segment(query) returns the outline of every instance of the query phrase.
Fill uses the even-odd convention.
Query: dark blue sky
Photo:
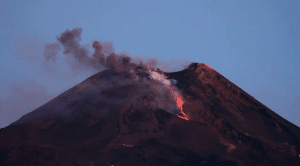
[[[54,0],[50,1],[28,0],[0,0],[0,123],[0,127],[6,126],[22,116],[45,103],[95,73],[90,71],[72,71],[65,55],[59,54],[56,63],[46,64],[43,54],[45,44],[55,42],[57,36],[67,29],[81,27],[83,31],[81,43],[91,49],[93,40],[112,41],[116,53],[127,52],[130,56],[144,60],[155,58],[160,61],[161,68],[167,71],[174,71],[181,70],[190,62],[206,63],[220,73],[278,114],[300,127],[300,11],[300,1],[269,1],[259,0],[245,1],[241,0],[229,1],[205,1],[197,0],[193,1],[183,0],[156,1],[136,0],[118,1],[110,0],[88,1],[69,1]]]

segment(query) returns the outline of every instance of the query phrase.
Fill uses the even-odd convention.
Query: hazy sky
[[[96,40],[112,42],[116,53],[126,52],[133,57],[139,57],[144,60],[155,58],[164,64],[161,68],[167,71],[181,70],[190,62],[205,63],[210,66],[278,114],[300,127],[300,10],[300,1],[292,0],[288,1],[240,0],[231,1],[173,0],[164,1],[146,0],[136,0],[116,1],[112,0],[82,1],[53,0],[49,1],[31,0],[0,0],[0,128],[4,127],[17,120],[23,115],[44,104],[61,93],[95,73],[88,71],[73,71],[69,64],[70,58],[62,54],[62,49],[59,53],[56,63],[49,61],[48,64],[43,56],[45,44],[56,42],[56,37],[67,29],[81,27],[83,30],[81,43],[85,45],[92,50],[92,42]]]

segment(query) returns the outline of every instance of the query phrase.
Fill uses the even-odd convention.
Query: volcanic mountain
[[[0,130],[0,166],[60,166],[102,166],[163,165],[191,166],[232,165],[244,166],[257,165],[286,165],[293,166],[300,165],[300,128],[289,122],[275,113],[217,72],[205,64],[199,63],[192,63],[189,67],[181,71],[170,73],[138,66],[133,70],[104,70],[94,75],[58,96],[44,105],[23,116],[19,120]]]

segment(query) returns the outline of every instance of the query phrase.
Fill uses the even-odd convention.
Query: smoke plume
[[[119,73],[125,72],[132,76],[126,82],[135,86],[135,83],[139,83],[140,90],[137,96],[152,96],[146,93],[147,86],[156,87],[156,91],[159,95],[156,99],[160,98],[164,92],[167,81],[156,81],[156,83],[149,83],[149,79],[155,80],[164,76],[158,75],[151,70],[158,66],[165,71],[176,71],[181,70],[187,66],[190,62],[180,60],[176,61],[168,59],[164,60],[160,57],[146,60],[144,55],[136,56],[134,58],[130,57],[128,53],[124,52],[116,55],[113,44],[109,41],[94,41],[91,46],[79,44],[81,43],[82,28],[76,28],[72,30],[66,30],[57,36],[57,40],[50,43],[44,43],[46,38],[42,36],[33,37],[29,36],[20,37],[18,40],[18,53],[14,62],[16,66],[21,67],[21,70],[8,69],[5,75],[6,77],[2,83],[2,90],[0,104],[1,120],[0,128],[4,127],[20,118],[23,115],[28,113],[45,104],[58,95],[92,75],[105,69]],[[105,85],[99,94],[106,92],[110,83],[109,79],[105,79],[101,82]],[[156,100],[159,107],[169,104],[164,104],[164,99],[160,100]],[[167,90],[167,96],[174,98],[170,96],[171,91]],[[9,79],[13,74],[16,79],[12,80]],[[122,83],[122,77],[115,79]],[[161,74],[163,72],[156,68],[157,73]],[[114,103],[115,99],[110,99],[109,102]],[[28,80],[32,81],[28,85]],[[148,79],[148,83],[144,82]],[[123,85],[115,85],[117,87]],[[170,105],[174,106],[174,102]],[[145,84],[152,84],[146,86]],[[111,87],[115,92],[115,89]]]
[[[140,108],[145,106],[149,109],[163,109],[171,113],[178,114],[182,105],[182,97],[179,97],[180,93],[172,81],[166,79],[161,70],[155,68],[158,60],[152,59],[146,64],[142,61],[132,62],[132,58],[127,55],[115,53],[112,45],[105,45],[108,43],[102,43],[98,41],[94,41],[92,45],[94,52],[92,53],[84,46],[80,45],[82,30],[81,28],[77,28],[70,30],[66,30],[56,38],[63,47],[63,54],[73,57],[77,63],[73,63],[73,68],[82,67],[84,66],[87,69],[91,68],[97,71],[105,69],[112,72],[110,77],[105,77],[98,81],[97,86],[90,83],[78,85],[82,91],[88,92],[89,94],[94,93],[99,93],[103,95],[101,100],[116,105],[126,100],[133,105]],[[46,51],[50,52],[44,54],[54,57],[51,53],[55,52],[59,47],[53,44],[45,48],[51,48]],[[180,102],[180,107],[177,103]],[[123,97],[125,93],[126,98]]]
[[[59,51],[61,50],[61,45],[60,47],[59,43],[53,42],[55,43],[50,43],[45,45],[45,51],[44,56],[46,60],[46,61],[53,60],[55,62]]]

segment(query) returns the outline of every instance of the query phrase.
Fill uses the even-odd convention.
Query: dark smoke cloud
[[[99,41],[95,41],[93,44],[93,49],[94,47],[95,51],[93,55],[93,57],[94,57],[99,60],[99,63],[104,64],[105,64],[105,56],[102,52],[102,48],[103,48],[100,43]]]
[[[62,45],[64,49],[63,54],[70,55],[75,59],[77,63],[73,63],[73,68],[77,68],[83,65],[88,68],[91,67],[97,71],[103,70],[103,68],[111,69],[121,71],[119,70],[124,70],[130,66],[131,58],[127,56],[114,53],[114,49],[112,44],[110,42],[106,42],[102,43],[98,41],[93,42],[94,53],[90,57],[90,52],[87,47],[80,45],[82,30],[81,28],[76,28],[71,30],[67,29],[61,35],[56,38]],[[50,49],[44,54],[48,55],[48,52],[51,53],[56,51],[58,49],[55,47],[46,47]]]
[[[59,43],[53,42],[55,43],[50,43],[45,45],[44,58],[45,56],[46,61],[53,60],[55,62],[59,51],[61,50],[61,45],[60,47]]]
[[[86,45],[81,45],[80,43],[83,30],[80,28],[75,28],[71,30],[69,28],[63,32],[57,37],[57,41],[63,46],[63,54],[71,58],[69,62],[73,70],[73,71],[77,72],[87,70],[93,73],[101,71],[105,69],[113,70],[118,71],[128,70],[133,68],[139,65],[144,65],[145,58],[142,57],[133,59],[125,52],[120,54],[116,54],[114,48],[113,44],[109,41],[102,42],[98,41],[94,41],[92,45],[94,51],[92,54]],[[159,62],[161,68],[172,70],[174,70],[174,66],[181,66],[184,62],[185,68],[191,63],[189,62],[180,60],[176,63],[180,63],[180,65],[174,65],[174,61],[167,60],[166,59],[164,63],[153,58],[147,61],[148,66],[156,67]],[[56,62],[56,56],[60,48],[57,43],[52,43],[45,46],[45,51],[44,55],[47,61],[51,59]]]
[[[88,56],[89,54],[89,49],[84,46],[82,46],[80,45],[82,30],[81,28],[76,28],[72,30],[69,30],[69,29],[63,32],[57,39],[62,45],[64,49],[63,54],[67,55],[71,55],[76,61],[76,65],[73,65],[74,68],[82,67],[87,66],[85,67],[90,67],[90,66],[98,70],[100,67],[98,62],[96,58],[92,58]]]
[[[110,42],[104,42],[102,43],[98,41],[93,42],[94,53],[90,56],[90,52],[87,47],[80,45],[82,30],[81,28],[76,28],[71,30],[67,29],[61,35],[56,38],[62,45],[64,49],[62,54],[70,55],[74,58],[77,63],[73,63],[73,68],[75,69],[83,65],[88,68],[91,67],[97,71],[103,70],[105,68],[111,70],[119,71],[118,72],[131,69],[137,66],[137,64],[131,62],[131,58],[124,54],[115,54],[113,46]],[[56,51],[58,49],[55,47],[46,47],[50,49],[46,51],[51,53]],[[152,59],[150,65],[154,64]],[[141,61],[139,65],[143,65]],[[51,49],[51,48],[56,49],[51,51]]]

